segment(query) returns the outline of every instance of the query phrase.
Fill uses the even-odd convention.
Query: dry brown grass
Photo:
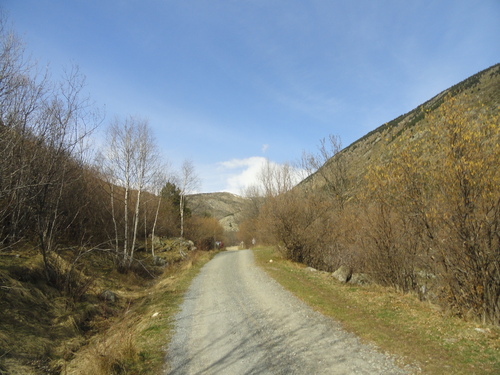
[[[120,298],[128,301],[126,308],[113,322],[109,324],[107,329],[94,336],[85,347],[78,352],[73,360],[65,365],[65,373],[77,375],[142,374],[151,374],[160,373],[165,365],[164,361],[166,347],[172,326],[173,318],[192,279],[198,271],[215,254],[208,252],[191,252],[185,260],[167,268],[163,274],[147,287],[137,288],[130,288],[121,291]]]
[[[56,281],[62,281],[71,269],[71,289],[64,289],[65,283],[55,285],[46,281],[41,256],[32,245],[7,252],[0,252],[0,374],[149,374],[157,372],[163,366],[165,346],[172,316],[192,278],[202,264],[210,259],[212,253],[189,252],[188,258],[182,259],[178,251],[165,251],[159,254],[170,265],[166,268],[154,266],[150,254],[142,252],[137,255],[143,258],[134,272],[122,273],[118,272],[109,253],[91,252],[80,258],[80,262],[70,269],[75,255],[74,250],[60,251],[54,259],[54,274],[64,277]],[[115,302],[107,301],[99,297],[104,290],[111,290],[118,296]]]
[[[121,321],[108,330],[105,335],[98,335],[92,339],[88,345],[78,354],[78,360],[72,363],[64,365],[64,374],[94,375],[131,373],[132,368],[137,360],[138,354],[135,342],[134,331],[130,322]]]

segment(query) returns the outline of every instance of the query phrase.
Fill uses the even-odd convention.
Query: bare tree
[[[29,229],[36,233],[47,271],[48,265],[47,255],[53,248],[53,240],[63,220],[70,213],[61,211],[62,198],[68,186],[77,182],[78,174],[74,168],[81,160],[82,144],[96,126],[93,105],[82,91],[85,86],[85,79],[76,66],[66,72],[60,83],[50,84],[47,73],[40,75],[34,64],[24,58],[23,45],[17,37],[6,29],[3,18],[0,25],[0,158],[5,161],[0,168],[0,199],[2,203],[0,213],[2,224],[2,243],[9,237],[12,241],[18,238],[20,233]]]
[[[258,177],[262,187],[265,197],[276,197],[289,191],[298,183],[298,175],[293,167],[288,162],[280,165],[267,160],[262,168]]]
[[[124,266],[128,262],[129,244],[129,218],[130,190],[132,187],[133,172],[132,168],[135,151],[135,146],[132,140],[133,136],[133,128],[129,121],[125,121],[123,124],[116,118],[107,131],[107,138],[108,148],[105,154],[105,168],[110,180],[111,190],[110,188],[113,219],[115,226],[115,248],[117,252],[121,250],[121,265]],[[115,184],[123,188],[123,226],[118,226],[117,221],[117,213],[115,207]],[[120,244],[120,239],[123,243],[122,247]]]
[[[41,71],[31,59],[25,57],[24,45],[18,37],[6,27],[5,18],[0,14],[0,161],[0,244],[10,246],[23,239],[38,240],[38,246],[43,258],[46,277],[53,283],[58,272],[50,272],[55,265],[50,263],[51,254],[55,248],[55,240],[69,233],[77,233],[81,242],[86,234],[86,228],[76,228],[74,222],[84,223],[81,218],[83,207],[70,204],[72,191],[84,190],[85,161],[86,145],[89,136],[102,119],[89,97],[84,93],[85,79],[76,65],[65,71],[61,80],[52,82],[46,70]]]
[[[39,149],[34,147],[36,142],[33,138],[33,126],[37,124],[36,119],[43,110],[43,106],[48,94],[48,84],[46,76],[36,76],[35,65],[24,59],[24,47],[20,39],[11,31],[7,29],[5,17],[0,16],[0,159],[3,161],[0,166],[0,220],[2,224],[0,232],[0,243],[12,242],[17,239],[23,228],[29,221],[30,211],[26,210],[26,203],[30,196],[27,191],[38,184],[30,177],[31,167],[37,159],[37,153]]]
[[[55,236],[59,229],[58,226],[62,217],[61,205],[64,191],[71,185],[80,182],[82,170],[80,162],[82,162],[85,139],[94,131],[98,124],[95,122],[99,117],[94,110],[89,98],[81,94],[85,84],[85,78],[79,71],[79,67],[74,67],[65,73],[65,77],[42,107],[42,111],[36,120],[36,125],[33,132],[40,143],[42,155],[36,162],[37,170],[43,172],[38,174],[38,183],[33,195],[38,234],[43,256],[46,261],[46,253],[53,250]]]
[[[343,209],[349,197],[350,186],[350,182],[348,177],[346,156],[342,151],[342,142],[340,136],[329,134],[328,139],[322,138],[316,154],[304,152],[299,165],[302,170],[306,171],[308,176],[316,175],[320,180],[319,184],[323,191],[327,193],[330,198],[334,200],[339,209]]]
[[[120,186],[123,190],[123,224],[121,228],[115,224],[115,249],[121,252],[120,259],[120,266],[129,268],[133,260],[136,243],[140,217],[140,206],[142,193],[147,186],[152,183],[158,171],[159,157],[154,139],[147,120],[129,116],[124,120],[115,119],[108,130],[108,148],[105,154],[105,166],[111,178],[111,184]],[[117,222],[115,206],[114,185],[111,189],[112,209],[115,223]],[[135,201],[131,200],[135,192]]]
[[[263,187],[265,202],[261,208],[259,220],[260,234],[266,241],[275,243],[286,258],[301,262],[309,262],[310,247],[307,241],[308,233],[317,217],[316,211],[306,195],[301,189],[294,189],[297,182],[297,175],[294,169],[288,164],[280,165],[268,162],[263,167],[260,176],[260,180]]]
[[[258,232],[258,219],[261,208],[265,200],[263,196],[262,189],[257,185],[250,185],[244,189],[243,195],[246,199],[241,212],[242,220],[238,226],[238,231],[237,236],[238,240],[249,246],[259,237]]]
[[[134,168],[137,176],[136,179],[136,186],[137,194],[134,218],[134,222],[133,239],[131,249],[131,255],[129,261],[131,264],[132,260],[137,238],[137,232],[139,220],[139,213],[141,193],[146,187],[151,185],[157,177],[160,168],[159,161],[160,160],[156,145],[154,141],[153,135],[147,123],[145,120],[138,122],[137,145],[137,157]]]
[[[185,160],[181,167],[180,176],[180,183],[179,187],[180,191],[180,202],[179,206],[181,223],[180,236],[182,239],[184,236],[184,218],[186,202],[186,198],[189,194],[194,192],[198,187],[200,182],[199,178],[196,173],[193,163],[189,160]]]
[[[165,185],[167,181],[166,166],[163,166],[156,174],[152,183],[152,189],[157,199],[157,204],[153,223],[151,233],[151,253],[154,258],[155,255],[155,232],[158,220],[161,205],[163,198],[161,195],[161,190]]]

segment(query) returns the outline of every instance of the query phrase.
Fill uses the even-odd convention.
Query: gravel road
[[[175,322],[175,333],[167,352],[168,374],[371,374],[406,374],[403,370],[395,366],[392,359],[359,342],[355,336],[342,330],[338,324],[314,311],[284,289],[254,264],[252,251],[248,250],[222,252],[204,266],[189,288]]]

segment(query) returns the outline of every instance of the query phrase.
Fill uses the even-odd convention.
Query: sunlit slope
[[[352,189],[362,188],[364,184],[364,177],[371,165],[382,162],[391,148],[390,145],[399,137],[411,130],[414,135],[423,132],[428,128],[427,118],[439,108],[447,96],[458,96],[465,101],[468,108],[485,107],[492,112],[498,112],[500,104],[500,64],[497,64],[472,76],[440,93],[411,111],[396,118],[378,127],[344,149],[340,153],[329,160],[323,165],[321,173],[316,172],[301,182],[299,186],[307,189],[311,187],[319,187],[324,183],[324,179],[320,176],[330,169],[330,165],[334,162],[336,157],[344,157],[348,176],[353,183]]]

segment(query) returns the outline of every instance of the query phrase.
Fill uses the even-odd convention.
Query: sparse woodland
[[[429,300],[462,317],[496,325],[500,325],[500,172],[498,168],[500,157],[500,138],[498,84],[492,89],[493,95],[484,97],[459,87],[451,94],[444,95],[401,126],[397,134],[382,130],[375,141],[384,143],[381,153],[356,171],[348,149],[342,150],[340,138],[333,136],[321,142],[318,153],[305,153],[296,167],[310,176],[297,186],[293,182],[293,167],[263,168],[260,186],[254,189],[263,200],[258,209],[249,209],[245,221],[240,227],[240,239],[245,240],[255,237],[262,242],[276,245],[283,257],[323,270],[334,271],[344,265],[355,273],[360,273],[377,283],[394,288],[405,293],[414,293],[424,300]],[[497,66],[484,76],[498,77]],[[384,133],[387,139],[379,140]]]
[[[1,50],[0,55],[0,244],[4,250],[22,242],[29,242],[35,245],[43,257],[47,279],[51,280],[51,255],[64,245],[80,248],[111,251],[119,268],[125,270],[132,267],[136,248],[145,247],[154,254],[151,236],[184,236],[184,225],[191,233],[186,197],[196,186],[197,178],[192,164],[186,162],[180,176],[176,176],[161,159],[147,119],[135,116],[113,119],[107,127],[103,148],[97,151],[91,147],[92,135],[99,126],[105,126],[103,114],[85,93],[85,78],[77,67],[71,67],[60,80],[55,80],[25,56],[22,41],[6,27],[6,21],[2,20],[0,34]],[[172,187],[171,193],[159,194],[168,186]],[[193,238],[194,241],[206,242],[206,238]]]
[[[187,196],[196,185],[197,176],[189,161],[179,177],[161,160],[148,120],[137,115],[106,120],[102,112],[86,93],[85,77],[76,65],[66,69],[62,77],[55,79],[26,55],[22,41],[8,28],[6,18],[0,18],[0,373],[8,373],[11,366],[20,366],[19,374],[36,368],[39,373],[59,373],[64,363],[72,359],[76,350],[85,343],[82,335],[100,332],[93,325],[95,321],[119,314],[122,302],[109,306],[106,297],[101,296],[104,274],[114,274],[115,279],[124,278],[122,284],[144,282],[162,274],[168,265],[185,259],[193,244],[182,238],[185,232],[200,250],[209,250],[215,233],[220,233],[219,223],[191,216]],[[91,146],[98,127],[107,129],[100,150]],[[66,340],[74,340],[70,352],[61,354],[56,348]],[[167,237],[177,245],[166,244]]]

